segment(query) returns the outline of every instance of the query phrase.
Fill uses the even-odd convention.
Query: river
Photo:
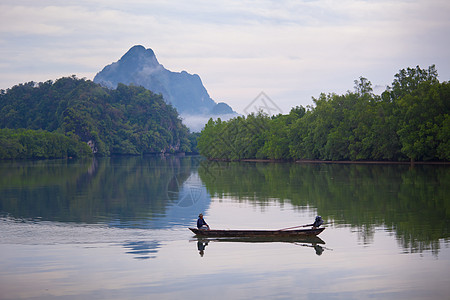
[[[187,299],[192,298],[243,299],[447,299],[450,291],[450,167],[445,165],[373,165],[242,162],[211,162],[196,156],[148,156],[144,157],[120,157],[77,160],[0,161],[0,299]],[[200,211],[213,229],[277,229],[312,223],[316,215],[322,215],[325,229],[316,240],[258,241],[198,239],[187,228],[194,227]]]

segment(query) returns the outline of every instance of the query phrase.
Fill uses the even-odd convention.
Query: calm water
[[[70,161],[60,160],[48,161],[0,162],[0,299],[187,299],[191,298],[244,299],[448,299],[450,290],[450,166],[357,165],[264,163],[222,163],[205,161],[198,157],[132,157]],[[326,230],[315,240],[279,241],[208,240],[196,239],[186,228],[194,225],[200,211],[212,228],[228,229],[277,229],[310,223],[318,213],[326,222]]]

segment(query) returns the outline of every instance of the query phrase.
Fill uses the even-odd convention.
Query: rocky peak
[[[93,81],[109,88],[116,88],[119,82],[127,85],[132,84],[142,86],[156,93],[161,93],[165,101],[173,105],[184,119],[187,120],[187,116],[203,116],[206,120],[210,117],[219,117],[226,119],[226,115],[237,115],[230,106],[224,103],[217,104],[209,95],[199,76],[195,74],[191,74],[185,71],[179,72],[173,72],[166,69],[158,61],[152,49],[146,49],[140,45],[136,45],[130,49],[117,61],[107,66],[95,76]]]
[[[146,49],[141,45],[136,45],[129,49],[122,57],[119,61],[124,64],[130,64],[136,66],[136,67],[141,66],[154,66],[156,67],[160,65],[153,50],[149,48],[150,49]]]

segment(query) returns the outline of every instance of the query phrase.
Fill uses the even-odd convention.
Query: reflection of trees
[[[71,160],[53,160],[51,161],[32,161],[2,162],[0,166],[0,194],[2,195],[0,199],[0,211],[4,213],[8,213],[16,217],[25,218],[44,218],[49,215],[59,214],[61,218],[66,218],[69,212],[70,204],[69,199],[64,195],[76,195],[78,187],[77,179],[83,176],[88,170],[91,164],[92,160],[78,160],[75,162]]]
[[[449,193],[450,167],[438,165],[433,166],[421,165],[412,169],[403,165],[370,165],[259,163],[244,163],[212,162],[204,161],[199,169],[199,173],[210,194],[217,196],[228,195],[241,199],[256,201],[263,205],[269,199],[277,198],[281,201],[290,201],[293,205],[302,207],[309,206],[316,207],[319,214],[329,220],[334,220],[336,224],[345,224],[357,228],[364,243],[368,243],[372,241],[376,226],[384,226],[396,232],[400,243],[408,251],[412,252],[426,249],[439,250],[439,239],[449,237],[450,203]]]
[[[177,178],[182,181],[186,179],[182,174],[188,174],[198,163],[196,159],[188,157],[182,158],[173,156],[165,157],[155,157],[132,157],[108,158],[93,160],[76,160],[4,162],[0,165],[0,212],[6,213],[18,218],[40,218],[45,220],[83,222],[90,223],[101,221],[105,218],[112,220],[117,219],[121,222],[135,221],[141,218],[147,220],[164,215],[167,207],[170,203],[166,191],[170,182],[177,174],[181,174]]]

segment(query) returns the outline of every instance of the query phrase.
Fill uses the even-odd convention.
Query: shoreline
[[[374,165],[378,164],[383,165],[381,164],[389,165],[387,164],[398,165],[450,165],[450,162],[441,161],[431,161],[427,162],[421,161],[413,161],[415,162],[407,161],[400,162],[398,161],[332,161],[326,160],[328,161],[316,160],[298,160],[292,161],[286,160],[264,159],[242,159],[236,161],[241,162],[254,162],[277,163],[286,163],[309,164],[374,164]],[[225,161],[227,160],[212,159],[208,159],[214,161]]]
[[[330,161],[308,160],[298,160],[294,162],[297,163],[315,163],[336,164],[388,164],[409,165],[450,165],[450,162],[445,162],[429,161],[431,162],[417,161],[412,162],[410,161],[399,162],[397,161]]]

